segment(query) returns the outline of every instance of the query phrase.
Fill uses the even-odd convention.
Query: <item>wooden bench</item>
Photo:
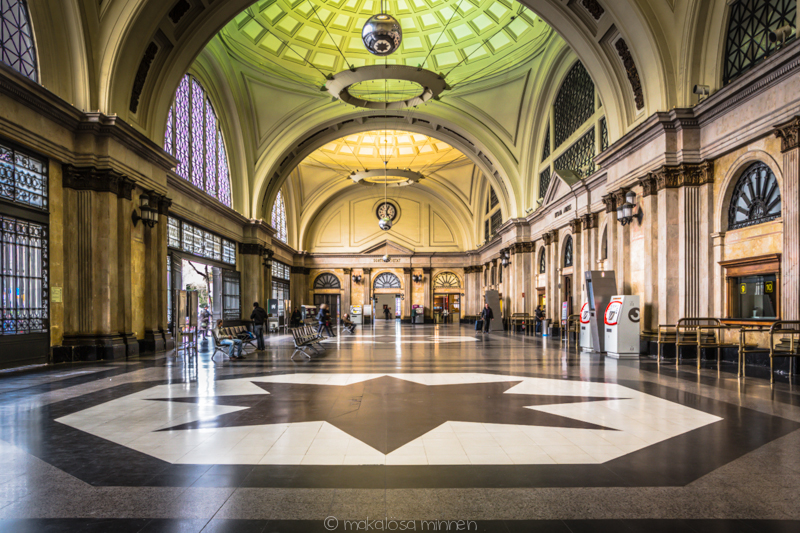
[[[516,327],[521,325],[532,328],[534,323],[533,316],[526,313],[515,313],[511,315],[509,322],[511,329],[512,333],[516,332]]]
[[[293,359],[298,351],[302,352],[306,357],[311,358],[311,355],[307,353],[305,349],[309,347],[318,352],[317,345],[321,346],[321,342],[324,337],[316,332],[311,326],[302,326],[297,328],[291,329],[295,350],[291,358]]]
[[[773,361],[775,357],[786,357],[790,358],[789,374],[790,378],[793,374],[794,358],[800,357],[800,321],[776,321],[770,328],[769,332],[770,338],[769,346],[770,368],[770,383],[774,384],[774,368]]]

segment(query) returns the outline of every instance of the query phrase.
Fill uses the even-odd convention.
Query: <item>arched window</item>
[[[288,237],[285,205],[281,190],[279,190],[275,201],[273,205],[271,217],[271,225],[277,230],[276,237],[282,242],[287,243]]]
[[[728,2],[731,6],[726,45],[723,84],[728,83],[774,52],[781,45],[777,42],[771,42],[770,33],[784,26],[796,28],[797,0],[737,0],[733,2]],[[793,31],[787,40],[792,40],[796,37]]]
[[[38,82],[38,74],[36,53],[27,5],[25,0],[0,0],[0,61],[33,81]]]
[[[340,289],[341,287],[339,279],[333,274],[329,273],[323,273],[317,277],[314,283],[314,289]]]
[[[755,162],[747,168],[737,182],[732,195],[729,208],[728,223],[729,229],[736,229],[771,221],[781,216],[781,197],[777,179],[767,165],[762,162]]]
[[[563,267],[573,267],[573,241],[572,236],[567,236],[565,243],[564,250]]]
[[[558,147],[563,143],[587,121],[593,114],[595,110],[594,83],[582,63],[578,61],[566,75],[554,102],[554,146]]]
[[[374,283],[374,289],[397,289],[401,288],[400,279],[392,273],[384,272],[377,276]]]
[[[177,174],[217,199],[226,206],[231,207],[230,179],[227,154],[219,122],[210,100],[196,78],[187,74],[178,87],[173,105],[169,110],[164,145],[166,151],[178,159]]]
[[[434,283],[434,288],[450,289],[451,288],[460,288],[460,282],[457,276],[450,272],[444,272],[436,276]]]
[[[546,252],[545,248],[542,248],[539,259],[539,273],[543,275],[546,271]]]

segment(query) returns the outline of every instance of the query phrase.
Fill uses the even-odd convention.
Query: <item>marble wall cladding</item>
[[[145,321],[144,319],[146,300],[145,292],[146,288],[145,261],[144,224],[138,224],[132,229],[131,240],[131,278],[132,322],[133,332],[139,340],[144,338]]]
[[[768,223],[729,231],[725,235],[724,255],[726,260],[732,260],[783,252],[783,223],[782,218]]]
[[[642,191],[641,187],[636,187],[632,189],[637,195],[637,199],[636,204],[641,213],[641,219],[635,219],[628,225],[630,238],[629,255],[629,261],[630,269],[628,281],[631,295],[640,295],[640,303],[645,301],[645,284],[646,270],[648,265],[647,256],[649,252],[645,244],[645,233],[651,230],[651,226],[649,218],[653,213],[645,213],[644,206],[642,200]],[[644,327],[644,321],[641,321],[639,326]],[[648,216],[648,220],[644,219]]]
[[[62,165],[51,160],[49,166],[49,207],[50,211],[49,242],[51,299],[50,308],[50,337],[52,346],[61,345],[64,333],[64,317],[65,309],[63,301],[64,273],[64,192],[62,185]],[[53,289],[60,289],[62,293],[62,302],[52,302]]]
[[[365,283],[366,276],[364,274],[363,269],[352,269],[351,275],[360,275],[362,279],[357,283],[351,281],[351,301],[352,305],[361,305],[364,300],[364,296],[366,288]]]
[[[412,282],[412,305],[420,305],[427,308],[431,303],[425,301],[425,279],[419,282]],[[412,277],[418,275],[425,276],[423,269],[412,269]]]

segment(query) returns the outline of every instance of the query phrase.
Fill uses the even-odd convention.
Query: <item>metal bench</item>
[[[763,325],[741,325],[739,327],[738,372],[738,377],[745,377],[745,372],[746,362],[745,358],[747,353],[769,353],[769,348],[752,341],[748,342],[748,334],[759,333],[764,334],[767,330],[767,326]]]
[[[717,353],[717,369],[720,369],[722,349],[736,347],[736,343],[725,341],[725,332],[737,328],[719,323],[720,324],[714,325],[701,325],[697,326],[697,369],[700,370],[701,366],[701,349],[716,349]]]
[[[510,322],[511,332],[515,334],[517,326],[529,327],[533,327],[533,317],[526,313],[515,313],[511,315],[509,322]],[[527,330],[522,330],[525,331],[527,334]]]
[[[309,347],[319,352],[316,345],[321,345],[321,341],[324,337],[316,332],[311,326],[302,326],[297,328],[291,329],[295,350],[291,358],[293,359],[299,350],[302,354],[311,359],[311,355],[304,350]]]
[[[245,326],[230,326],[232,327],[223,328],[223,332],[227,335],[237,338],[243,342],[243,349],[249,346],[255,351],[257,348],[254,343],[255,339],[250,336],[248,331]]]
[[[566,326],[562,331],[562,341],[566,341],[568,351],[571,347],[571,338],[570,333],[575,333],[576,343],[577,347],[579,347],[580,341],[579,334],[580,336],[580,315],[578,314],[568,315]]]
[[[770,338],[769,346],[770,368],[770,383],[774,384],[774,374],[773,361],[775,357],[790,357],[789,374],[790,378],[793,374],[794,358],[800,357],[800,321],[776,321],[770,328],[769,332]]]
[[[674,342],[676,349],[676,366],[680,366],[681,354],[681,348],[685,346],[696,346],[707,341],[711,342],[711,333],[700,333],[697,329],[701,326],[716,326],[723,327],[719,319],[710,317],[681,318],[674,327]],[[661,337],[659,337],[659,359],[661,354]],[[659,333],[661,336],[661,326],[659,326]],[[700,353],[698,349],[698,358],[700,357]]]

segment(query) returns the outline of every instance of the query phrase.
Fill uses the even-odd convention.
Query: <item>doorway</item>
[[[435,323],[460,323],[460,294],[434,294],[434,306],[433,310]]]
[[[330,312],[331,318],[335,319],[337,323],[340,316],[340,294],[314,294],[314,304],[319,310],[319,306],[326,303]]]
[[[568,275],[563,277],[563,282],[564,292],[563,290],[564,297],[563,301],[567,302],[567,316],[574,314],[573,307],[573,288],[572,275]]]
[[[375,309],[375,320],[385,320],[384,308],[389,308],[389,319],[393,320],[399,317],[398,309],[399,307],[398,303],[400,299],[394,294],[375,294],[374,296],[376,304]]]

